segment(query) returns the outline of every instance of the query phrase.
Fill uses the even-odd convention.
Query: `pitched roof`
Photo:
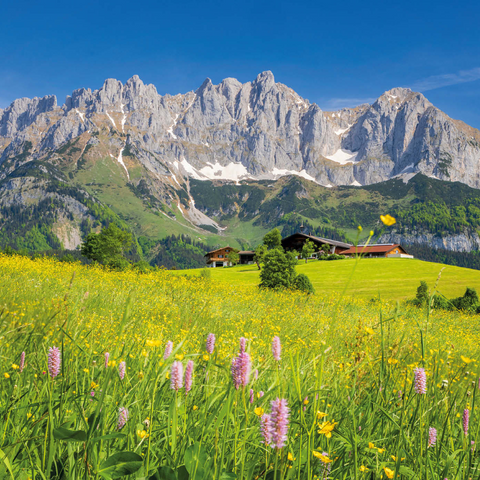
[[[352,244],[350,244],[334,240],[310,235],[301,233],[295,233],[286,238],[282,239],[282,243],[293,237],[298,236],[300,236],[318,242],[335,246],[339,247],[348,248],[352,247]]]
[[[238,252],[240,256],[241,255],[244,254],[242,255],[250,254],[248,255],[252,254],[255,254],[255,251],[240,251]]]
[[[229,246],[225,246],[212,251],[207,252],[204,256],[206,256],[213,253],[221,251],[225,249],[230,249],[230,250],[238,252],[238,250]]]
[[[343,255],[354,254],[382,253],[386,253],[396,248],[399,248],[405,252],[404,248],[399,244],[373,244],[368,246],[362,245],[354,246],[349,249],[342,252]]]

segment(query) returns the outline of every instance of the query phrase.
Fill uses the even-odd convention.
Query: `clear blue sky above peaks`
[[[480,129],[480,5],[475,1],[417,0],[394,1],[251,1],[110,1],[0,0],[0,108],[5,108],[16,98],[56,94],[60,103],[77,87],[100,88],[106,78],[116,78],[124,82],[136,73],[146,83],[153,83],[160,94],[175,94],[197,89],[207,76],[216,84],[226,77],[234,77],[243,82],[253,80],[261,71],[272,70],[276,80],[287,85],[326,111],[373,101],[385,91],[397,86],[407,87],[423,92],[432,103],[453,117]]]

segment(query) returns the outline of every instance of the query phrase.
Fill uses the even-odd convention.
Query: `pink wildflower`
[[[280,449],[284,447],[287,440],[288,427],[289,423],[289,410],[286,399],[277,399],[271,402],[272,443],[275,448]]]
[[[165,348],[163,359],[166,360],[168,359],[172,352],[173,348],[173,343],[172,341],[168,341]]]
[[[118,369],[119,376],[121,380],[123,380],[125,376],[126,369],[126,365],[125,361],[121,361],[123,362],[120,362]]]
[[[21,374],[24,368],[25,360],[25,356],[26,356],[25,352],[22,352],[20,359],[19,371]]]
[[[414,385],[416,393],[422,395],[426,394],[427,390],[427,386],[426,375],[424,368],[416,368],[414,371]]]
[[[273,356],[276,361],[280,361],[281,359],[281,344],[279,336],[275,336],[272,341],[272,350]]]
[[[119,413],[117,425],[117,429],[120,430],[124,427],[128,420],[129,414],[128,410],[124,407],[120,407],[119,409]]]
[[[173,389],[177,391],[183,387],[183,364],[179,361],[174,361],[174,362],[171,368],[171,389]]]
[[[193,375],[194,363],[192,360],[188,361],[187,366],[185,372],[185,390],[186,394],[191,390],[193,381]]]
[[[207,352],[210,354],[214,353],[213,352],[215,347],[215,343],[216,339],[215,334],[211,333],[210,333],[207,338],[206,347]]]
[[[272,432],[271,416],[268,414],[264,414],[261,418],[261,432],[265,445],[269,445],[272,441],[272,435],[271,430]]]
[[[48,367],[49,373],[51,378],[54,378],[59,375],[60,371],[61,363],[61,353],[59,348],[55,347],[50,347],[48,355]]]

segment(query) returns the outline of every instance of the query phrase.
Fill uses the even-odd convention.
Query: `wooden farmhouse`
[[[282,239],[282,246],[285,251],[290,251],[295,250],[300,253],[305,242],[309,240],[316,246],[316,252],[311,256],[315,259],[318,255],[318,252],[322,249],[323,245],[327,245],[329,249],[328,253],[332,254],[334,253],[339,254],[343,254],[344,251],[350,249],[353,245],[338,241],[314,236],[302,233],[296,233],[288,237]]]
[[[239,251],[238,253],[240,258],[240,262],[239,263],[243,265],[249,265],[254,263],[254,259],[255,251]]]
[[[409,255],[406,251],[401,245],[397,244],[374,244],[366,246],[362,245],[354,246],[349,249],[342,252],[342,254],[346,256],[350,256],[361,255],[368,258],[414,258],[413,255]]]
[[[228,254],[233,251],[238,252],[238,250],[233,248],[229,246],[227,246],[209,252],[205,255],[207,266],[212,268],[219,267],[223,267],[232,266],[231,262],[228,261]]]

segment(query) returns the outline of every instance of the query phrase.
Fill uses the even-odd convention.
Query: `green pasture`
[[[346,288],[346,295],[364,298],[381,297],[385,299],[400,300],[413,297],[420,282],[424,279],[430,287],[434,286],[440,273],[441,275],[438,284],[438,291],[447,297],[456,297],[464,294],[466,287],[472,287],[480,291],[480,271],[475,270],[412,259],[371,259],[365,258],[358,261],[351,259],[336,261],[311,261],[306,264],[301,260],[297,267],[297,272],[307,274],[318,293],[341,293]],[[210,268],[213,279],[233,284],[255,285],[259,284],[259,271],[256,265],[245,265],[228,268]],[[176,274],[199,275],[200,269],[181,270]]]

